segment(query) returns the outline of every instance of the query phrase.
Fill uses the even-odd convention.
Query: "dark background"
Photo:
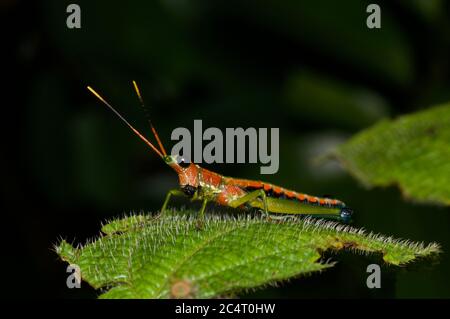
[[[439,259],[423,261],[403,268],[382,266],[382,289],[369,290],[366,286],[366,266],[371,263],[381,263],[380,256],[360,256],[347,253],[326,255],[340,263],[325,272],[294,280],[280,286],[249,293],[245,297],[370,297],[414,297],[433,298],[450,297],[449,209],[406,202],[397,188],[367,190],[333,162],[316,163],[313,159],[380,119],[416,111],[450,100],[449,56],[450,52],[449,5],[448,1],[376,1],[382,9],[382,28],[371,30],[366,27],[368,1],[274,1],[202,1],[172,0],[137,2],[81,1],[82,29],[67,29],[66,22],[68,1],[27,2],[10,0],[1,3],[5,50],[13,54],[4,67],[12,72],[3,87],[4,94],[2,136],[2,195],[7,206],[3,209],[2,293],[5,297],[58,298],[95,297],[97,293],[84,282],[81,290],[66,288],[65,264],[59,261],[51,246],[62,237],[80,243],[97,235],[102,221],[133,211],[154,211],[160,208],[166,191],[177,185],[177,176],[85,89],[87,84],[96,88],[142,131],[149,135],[149,130],[131,85],[131,80],[137,80],[166,147],[171,148],[170,134],[173,129],[181,126],[193,129],[193,119],[202,119],[204,127],[280,127],[280,169],[277,175],[259,176],[259,164],[231,164],[206,166],[225,175],[264,180],[310,194],[331,194],[349,204],[356,211],[355,226],[397,237],[426,242],[435,241],[442,244],[444,253]]]

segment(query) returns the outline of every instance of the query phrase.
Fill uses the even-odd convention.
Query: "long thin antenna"
[[[133,79],[133,82],[134,88],[138,97],[140,101],[140,103],[144,110],[145,114],[145,115],[150,125],[152,132],[156,139],[161,151],[164,155],[165,156],[167,155],[166,151],[151,121],[150,115],[148,109],[145,104],[139,89],[136,82]]]
[[[87,89],[102,102],[112,110],[124,123],[128,125],[130,129],[148,145],[162,158],[163,158],[163,156],[159,150],[150,142],[136,129],[112,106],[98,93],[92,88],[89,86],[87,86]]]

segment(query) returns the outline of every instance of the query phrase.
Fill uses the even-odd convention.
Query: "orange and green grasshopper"
[[[201,201],[202,205],[198,217],[203,220],[205,209],[208,202],[213,202],[223,206],[245,209],[258,209],[268,216],[275,214],[290,214],[305,215],[337,220],[346,223],[350,221],[353,211],[340,200],[313,196],[286,189],[266,182],[227,177],[203,168],[193,163],[187,163],[178,155],[168,155],[153,125],[149,119],[150,126],[159,148],[156,147],[137,130],[112,106],[99,94],[89,86],[87,88],[101,101],[107,106],[142,140],[178,174],[180,189],[173,189],[168,192],[161,210],[161,215],[165,212],[171,196],[182,196],[187,197],[194,201]],[[142,106],[144,103],[137,84],[133,81],[134,88]]]

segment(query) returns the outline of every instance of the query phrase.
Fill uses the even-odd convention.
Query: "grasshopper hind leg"
[[[237,199],[233,200],[228,203],[228,206],[235,208],[245,204],[249,207],[254,208],[258,208],[258,210],[262,212],[265,217],[269,218],[269,214],[267,200],[267,196],[263,189],[259,189],[251,192]],[[250,204],[252,202],[259,198],[262,200],[262,208],[256,207]]]

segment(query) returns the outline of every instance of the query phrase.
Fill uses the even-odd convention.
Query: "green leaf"
[[[200,230],[193,212],[176,212],[159,218],[143,215],[134,215],[108,223],[101,229],[105,234],[81,247],[75,248],[63,240],[56,247],[56,251],[63,260],[80,267],[82,278],[95,288],[103,288],[101,298],[208,298],[235,294],[241,291],[263,286],[304,274],[325,270],[335,264],[321,260],[321,252],[328,250],[348,250],[364,253],[381,253],[386,263],[397,265],[405,264],[419,257],[424,257],[439,252],[439,246],[433,243],[427,246],[366,233],[342,224],[321,220],[293,218],[281,220],[269,220],[265,218],[249,215],[207,214]]]
[[[385,186],[396,184],[400,187],[405,197],[420,202],[429,202],[450,205],[450,103],[442,105],[413,114],[404,116],[392,121],[383,121],[368,129],[356,135],[349,141],[338,148],[334,154],[348,171],[368,186]]]

